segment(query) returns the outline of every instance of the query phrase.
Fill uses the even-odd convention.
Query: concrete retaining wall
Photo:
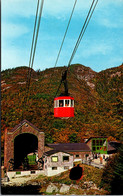
[[[33,171],[11,171],[7,172],[7,177],[8,175],[9,179],[14,178],[26,176],[37,175],[45,175],[44,171],[42,170],[37,170]]]

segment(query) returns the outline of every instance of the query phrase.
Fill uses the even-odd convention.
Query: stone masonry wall
[[[14,141],[15,137],[21,134],[27,133],[34,134],[36,137],[37,135],[38,141],[38,156],[39,158],[43,155],[44,151],[44,133],[39,131],[31,126],[27,123],[24,123],[24,124],[13,131],[9,131],[9,133],[6,128],[5,132],[5,136],[4,151],[4,167],[8,169],[8,162],[11,158],[14,159]]]
[[[74,155],[74,159],[84,159],[86,154],[91,155],[91,152],[83,152],[79,151],[81,152],[77,151],[79,152],[68,152]],[[79,157],[76,157],[76,155],[79,155]]]

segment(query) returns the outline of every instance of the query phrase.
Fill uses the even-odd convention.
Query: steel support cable
[[[42,0],[41,3],[40,9],[38,22],[37,27],[37,29],[35,41],[33,53],[31,65],[31,69],[29,77],[29,87],[30,85],[31,75],[34,61],[35,54],[37,43],[38,36],[40,25],[41,18],[43,7],[44,0]]]
[[[71,21],[73,15],[73,11],[74,12],[77,1],[78,0],[75,0],[73,8],[70,16],[66,30],[64,36],[59,50],[58,55],[56,59],[55,66],[53,67],[56,67],[58,61],[61,51],[61,50],[63,46],[66,35]]]
[[[26,96],[24,98],[24,106],[26,106],[29,94],[29,92],[31,77],[32,70],[35,54],[36,48],[38,36],[40,24],[41,18],[43,7],[44,0],[41,1],[39,16],[38,21],[38,25],[37,23],[37,19],[39,7],[39,1],[41,0],[39,0],[37,5],[36,16],[34,28],[34,30],[32,42],[30,57],[29,64],[28,76],[27,76],[28,78],[26,79],[28,79],[26,87]],[[25,111],[22,111],[22,120],[23,118],[23,112]],[[37,25],[37,32],[36,29],[36,23]],[[35,32],[36,30],[36,34]]]
[[[35,54],[37,43],[38,36],[40,24],[41,18],[43,7],[44,0],[41,1],[39,16],[38,20],[37,29],[35,37],[35,40],[33,41],[34,43],[33,51],[32,54],[33,52],[32,57],[30,63],[30,69],[31,67],[28,77],[28,81],[27,94],[25,102],[26,103],[28,98],[30,85],[32,71],[34,60]]]
[[[71,20],[73,14],[76,4],[77,0],[75,0],[75,2],[72,10],[68,24],[64,35],[60,49],[56,60],[54,68],[55,67],[56,67],[60,53],[65,39],[67,33]],[[33,55],[32,62],[32,64],[31,61],[31,57],[30,56],[30,61],[29,65],[30,65],[31,62],[31,64],[31,71],[30,68],[28,69],[30,70],[29,75],[28,88],[28,92],[29,90],[29,89],[31,77],[32,70],[34,58],[36,46],[37,40],[37,36],[38,36],[36,33],[36,39]],[[43,7],[43,2],[40,10],[40,14],[41,14]],[[39,21],[38,23],[38,29],[39,27]],[[61,84],[60,84],[59,88],[60,88]],[[40,17],[39,18],[40,20]]]
[[[75,47],[72,54],[68,64],[68,68],[69,67],[74,57],[80,43],[84,34],[87,27],[91,18],[96,6],[98,2],[98,0],[96,0],[96,1],[95,6],[94,3],[95,1],[95,0],[93,0],[92,4],[91,5],[90,9],[87,16],[83,26],[78,39],[76,43]],[[93,7],[93,9],[91,8]],[[92,13],[91,11],[92,9]],[[94,8],[93,6],[94,5]]]
[[[36,31],[37,19],[38,15],[39,5],[40,0],[38,0],[37,5],[35,19],[34,27],[33,31],[33,35],[31,48],[30,55],[29,64],[27,76],[26,87],[26,96],[24,98],[24,105],[26,105],[28,94],[29,86],[30,78],[29,80],[30,72],[30,67],[31,63],[32,55],[34,44],[34,40]],[[23,109],[22,111],[22,119],[23,117]]]
[[[75,0],[72,10],[68,23],[65,33],[63,37],[63,39],[58,53],[54,67],[56,67],[60,54],[64,43],[64,41],[66,37],[69,26],[74,12],[77,1],[78,0]],[[56,93],[56,96],[62,83],[62,81],[60,81],[60,84]],[[51,79],[53,75],[54,74],[52,74]]]
[[[68,66],[69,67],[76,52],[82,38],[84,34],[83,35],[83,31],[84,33],[87,27],[86,22],[89,23],[87,21],[89,17],[89,15],[91,11],[95,0],[93,0],[92,4],[91,5],[90,9],[87,16],[83,26],[79,36],[75,46],[73,52],[69,61]],[[84,30],[84,28],[85,28],[85,29]]]
[[[40,0],[38,0],[37,5],[36,14],[34,27],[33,34],[32,42],[30,55],[29,64],[28,72],[27,77],[27,81],[26,88],[28,88],[29,82],[30,68],[32,56],[33,49],[34,45],[34,41],[36,29],[37,19],[39,7],[39,4]]]
[[[83,36],[86,29],[91,18],[95,8],[98,2],[98,0],[97,0],[92,11],[88,21],[86,25],[83,33],[81,39],[82,39]],[[81,85],[82,83],[70,69],[70,74],[71,72],[78,81],[78,83],[79,81]],[[80,40],[80,41],[81,41],[82,40]],[[80,43],[80,42],[79,41],[79,43]]]
[[[88,25],[93,13],[98,2],[98,0],[96,2],[94,6],[94,4],[95,0],[93,0],[90,8],[87,16],[81,31],[75,46],[72,54],[67,67],[67,72],[68,70],[68,69],[76,52],[79,45],[83,36]],[[57,91],[55,95],[56,96],[61,85],[61,81]],[[92,9],[92,13],[91,11]]]

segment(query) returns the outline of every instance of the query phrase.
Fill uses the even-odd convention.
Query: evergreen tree
[[[122,189],[123,183],[123,144],[122,144],[119,149],[119,152],[111,158],[109,158],[109,160],[106,165],[104,169],[103,168],[102,181],[101,179],[100,187],[102,187],[106,190],[113,195],[122,195],[123,193],[123,187]]]
[[[115,195],[119,194],[117,195],[123,195],[123,143],[119,149],[119,155],[114,168],[114,177],[111,183],[111,192],[113,195],[117,194]]]

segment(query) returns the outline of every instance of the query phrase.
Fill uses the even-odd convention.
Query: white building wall
[[[56,175],[65,171],[67,171],[67,170],[72,168],[73,166],[73,155],[68,154],[70,153],[61,152],[57,152],[59,153],[55,153],[50,156],[45,156],[44,163],[44,167],[45,175],[47,176],[51,176]],[[52,156],[58,156],[58,162],[52,162],[51,159]],[[63,161],[63,156],[69,156],[69,161]],[[58,169],[53,170],[55,169],[52,169],[52,167],[56,167]],[[64,169],[64,167],[68,167],[68,169]]]
[[[49,167],[48,166],[47,171],[45,175],[49,176],[53,176],[68,170],[69,169],[64,169],[64,167],[57,167],[57,170],[53,170],[51,169],[53,168]],[[69,167],[70,170],[72,167]]]

